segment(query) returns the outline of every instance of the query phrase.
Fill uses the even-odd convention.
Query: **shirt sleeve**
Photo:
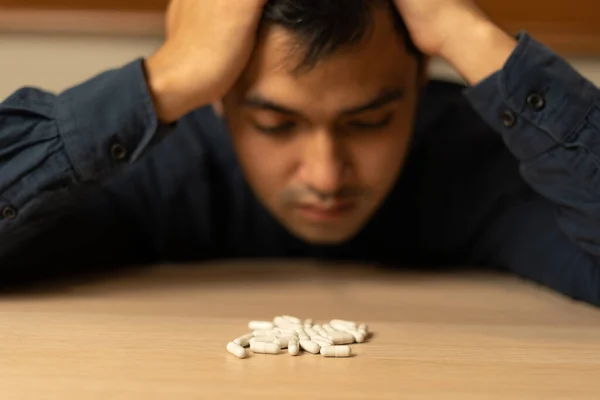
[[[466,90],[465,95],[474,109],[502,138],[506,146],[518,161],[521,175],[525,182],[552,207],[551,213],[542,203],[530,202],[508,210],[489,226],[485,252],[493,258],[488,261],[501,264],[519,273],[571,296],[600,305],[600,91],[553,51],[535,40],[525,32],[520,32],[518,45],[502,69],[475,86]]]
[[[56,95],[34,88],[22,88],[0,104],[0,244],[0,256],[33,237],[63,213],[71,200],[87,185],[93,185],[114,173],[122,166],[136,162],[153,143],[161,139],[169,130],[158,121],[147,85],[142,60],[137,60],[121,68],[105,72],[83,83]],[[42,219],[36,215],[45,215]]]

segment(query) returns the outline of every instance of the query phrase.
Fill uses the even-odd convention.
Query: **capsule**
[[[293,356],[295,356],[299,354],[299,350],[300,350],[299,346],[299,342],[296,340],[290,340],[288,344],[288,353]]]
[[[305,327],[309,326],[307,327],[312,327],[313,323],[314,323],[312,318],[309,318],[304,320],[304,325]]]
[[[350,328],[355,329],[357,328],[357,324],[353,321],[344,320],[338,319],[333,319],[330,321],[330,325],[335,327],[335,325],[343,325]]]
[[[321,348],[325,347],[334,346],[331,343],[323,341],[313,338],[311,341],[318,344]]]
[[[247,356],[246,351],[242,346],[234,342],[229,342],[226,347],[227,351],[233,355],[241,359],[245,358]]]
[[[360,343],[364,342],[366,334],[364,334],[356,330],[345,325],[336,325],[335,328],[342,332],[346,332],[350,334],[354,337],[355,342]]]
[[[357,330],[355,329],[358,329],[354,326],[349,325],[340,323],[338,322],[331,322],[328,325],[339,331],[345,331],[349,329]]]
[[[350,329],[345,332],[347,332],[353,336],[355,341],[358,343],[360,343],[364,342],[365,338],[365,335],[360,332],[354,330],[350,330]]]
[[[329,324],[323,324],[322,326],[325,331],[329,334],[331,334],[339,331],[337,330],[339,329],[335,329]]]
[[[277,332],[277,335],[280,336],[290,336],[288,335],[298,336],[298,332],[296,328],[287,327],[285,328],[279,328]]]
[[[351,347],[346,345],[339,346],[332,346],[322,347],[319,353],[325,357],[336,357],[334,358],[351,357],[352,353]]]
[[[249,344],[252,345],[252,344],[261,342],[266,343],[272,343],[278,337],[274,336],[257,336],[259,337],[254,337],[249,340]]]
[[[319,336],[321,335],[317,335],[315,336],[311,336],[311,340],[320,342],[325,343],[328,345],[333,345],[334,343],[335,342],[331,339],[327,337]]]
[[[309,335],[312,339],[313,336],[320,336],[320,334],[312,328],[309,327],[305,327],[304,329],[305,333]]]
[[[298,338],[304,340],[310,340],[310,336],[307,334],[303,328],[298,328],[297,333]]]
[[[319,324],[315,324],[312,329],[317,332],[319,333],[319,335],[326,337],[328,336],[328,332],[320,325]]]
[[[277,327],[279,328],[294,327],[296,324],[293,323],[288,320],[282,316],[276,316],[273,320],[273,324]]]
[[[255,330],[252,332],[254,336],[275,336],[280,333],[280,330],[276,328],[272,329],[262,330]]]
[[[335,345],[341,345],[350,344],[355,342],[355,337],[351,334],[347,332],[341,332],[337,331],[329,334],[329,337]]]
[[[282,315],[283,319],[287,320],[290,324],[296,325],[300,325],[302,324],[302,320],[296,317],[288,315]]]
[[[360,324],[356,329],[359,333],[363,334],[365,337],[368,336],[368,326],[365,324]]]
[[[273,322],[267,321],[250,321],[248,324],[249,329],[252,330],[270,330],[274,328],[274,326]]]
[[[319,344],[309,340],[300,340],[299,343],[301,348],[306,351],[312,354],[318,354],[320,350],[320,348]]]
[[[259,342],[254,342],[250,347],[253,352],[259,354],[279,354],[281,350],[280,345],[275,343]]]
[[[279,344],[281,349],[283,349],[287,348],[291,340],[292,341],[296,341],[298,340],[296,336],[282,336],[275,338],[273,342]]]
[[[245,335],[244,335],[237,338],[233,340],[233,342],[243,347],[248,347],[250,339],[254,338],[254,334],[250,333]]]

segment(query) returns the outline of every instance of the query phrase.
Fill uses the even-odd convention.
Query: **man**
[[[310,257],[334,260],[348,259],[393,265],[484,265],[505,268],[575,298],[600,306],[600,156],[598,91],[556,55],[523,32],[516,40],[497,27],[469,0],[269,0],[173,0],[168,13],[166,42],[153,56],[106,73],[56,96],[35,89],[22,89],[5,101],[0,108],[0,222],[3,281],[108,265],[248,257]],[[460,85],[424,81],[426,57],[440,56],[456,68],[472,86],[464,93]]]

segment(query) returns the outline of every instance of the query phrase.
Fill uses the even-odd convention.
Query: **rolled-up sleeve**
[[[520,42],[503,69],[492,75],[479,84],[466,90],[465,94],[473,107],[486,121],[492,127],[500,133],[508,147],[520,161],[529,161],[560,146],[566,149],[576,148],[573,144],[584,131],[597,130],[599,90],[593,84],[576,71],[563,59],[544,45],[536,41],[524,31],[518,37]]]
[[[539,204],[535,210],[524,208],[510,219],[513,235],[507,229],[499,229],[506,237],[494,239],[489,243],[502,243],[503,254],[497,249],[488,249],[490,254],[496,254],[507,267],[577,298],[600,304],[600,91],[555,52],[535,40],[525,32],[518,34],[518,45],[502,69],[479,84],[466,90],[465,95],[482,119],[500,135],[507,147],[519,162],[520,173],[525,182],[553,207],[553,213],[544,212],[544,217],[553,221],[545,221],[540,216],[545,206]],[[506,220],[497,222],[498,226],[507,225]],[[519,231],[528,232],[526,239]],[[555,225],[558,231],[548,231]]]

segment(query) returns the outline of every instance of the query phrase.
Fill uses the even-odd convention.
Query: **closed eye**
[[[392,114],[388,114],[388,115],[381,119],[374,121],[361,121],[357,120],[353,121],[349,121],[347,124],[354,128],[366,130],[372,130],[381,129],[387,126],[391,123],[393,116]]]
[[[270,126],[262,125],[255,123],[253,124],[256,129],[261,132],[267,134],[277,134],[286,133],[293,129],[297,125],[293,122],[288,122],[288,123],[277,125]]]

